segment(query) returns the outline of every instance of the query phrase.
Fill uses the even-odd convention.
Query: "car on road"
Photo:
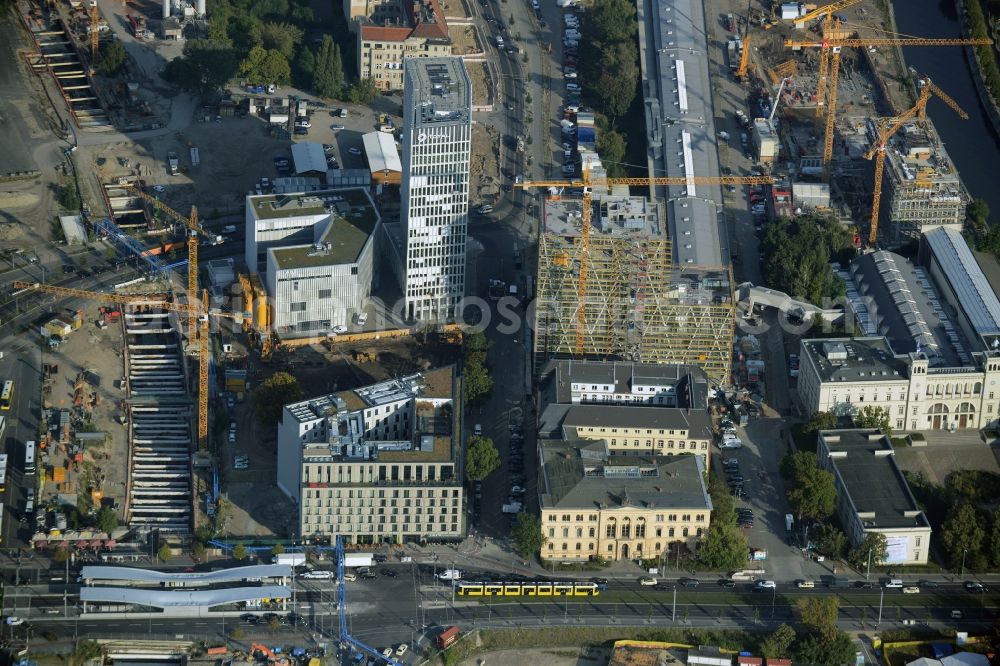
[[[483,435],[483,429],[481,424],[477,423],[474,426],[474,435],[479,436]]]
[[[815,587],[814,581],[810,580],[798,580],[797,583],[797,587],[801,589],[811,589]]]
[[[731,439],[720,442],[719,447],[721,449],[742,449],[742,441],[739,439]]]
[[[855,588],[862,589],[873,589],[875,585],[871,582],[867,581],[857,581],[854,585]]]
[[[965,590],[968,592],[977,592],[981,593],[985,592],[985,587],[981,583],[974,581],[965,581],[963,585]]]
[[[514,485],[513,487],[512,485],[510,492],[513,494],[523,494],[526,492],[524,488],[520,486],[516,485]]]
[[[402,643],[395,649],[395,654],[397,657],[402,656],[408,651],[408,644]]]
[[[164,186],[160,185],[156,185],[152,186],[153,191],[158,192],[156,193],[161,193],[165,192],[166,188]]]
[[[936,581],[922,580],[918,582],[919,586],[923,588],[930,589],[938,588],[940,586]]]
[[[652,587],[657,585],[657,579],[653,577],[641,577],[638,581],[639,585],[642,586]]]
[[[353,155],[362,155],[361,150],[356,147],[350,147],[348,150],[349,153]]]
[[[684,587],[698,587],[699,583],[698,579],[686,578],[680,578],[678,581],[679,584]]]
[[[306,128],[308,129],[312,127],[311,122],[307,120],[298,120],[295,122],[295,126],[298,127]]]
[[[727,579],[719,579],[718,583],[721,587],[725,588],[729,588],[731,589],[736,587],[736,583],[734,581]]]
[[[776,582],[772,580],[758,580],[755,585],[755,589],[759,590],[772,589],[776,589]]]
[[[18,626],[24,624],[25,620],[17,616],[8,616],[5,621],[8,626]]]
[[[913,585],[903,587],[902,592],[905,594],[919,594],[920,590],[919,586]]]
[[[381,575],[385,577],[391,578],[395,578],[399,575],[395,570],[389,569],[380,569]]]
[[[599,577],[594,577],[590,579],[594,584],[606,586],[608,585],[608,579]]]
[[[373,561],[377,563],[384,563],[388,561],[388,556],[381,554],[373,554]]]
[[[332,125],[331,126],[331,130],[336,131],[344,130],[345,126],[341,124],[334,124]]]

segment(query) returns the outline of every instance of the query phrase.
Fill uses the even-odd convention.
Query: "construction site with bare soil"
[[[821,6],[777,2],[749,8],[736,2],[715,3],[723,9],[708,26],[723,54],[718,63],[732,77],[720,77],[718,95],[724,99],[733,91],[734,119],[723,118],[720,136],[720,162],[731,169],[772,171],[777,178],[766,206],[750,206],[759,222],[812,209],[829,210],[856,231],[859,245],[897,247],[913,241],[924,231],[935,226],[962,227],[969,197],[925,110],[930,97],[942,100],[962,117],[966,113],[947,95],[947,82],[934,82],[904,65],[906,47],[964,48],[983,41],[959,38],[933,39],[896,34],[890,5],[862,0],[841,0]]]

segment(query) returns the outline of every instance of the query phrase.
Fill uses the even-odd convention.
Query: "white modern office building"
[[[402,277],[407,318],[433,322],[446,320],[453,316],[465,289],[465,258],[468,216],[471,130],[471,82],[463,61],[455,56],[404,59],[404,96],[402,202],[402,224],[405,231],[405,250]]]
[[[346,189],[283,195],[248,196],[246,215],[246,262],[251,271],[259,275],[268,295],[271,321],[276,332],[284,336],[324,335],[338,326],[350,326],[353,316],[363,310],[371,291],[376,230],[380,220],[369,193],[363,188]]]

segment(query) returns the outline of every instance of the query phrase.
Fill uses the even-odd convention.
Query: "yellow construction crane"
[[[870,160],[875,156],[875,176],[873,192],[873,197],[868,244],[868,248],[875,248],[877,240],[879,211],[885,158],[885,151],[888,140],[909,120],[914,117],[924,117],[926,113],[926,106],[932,93],[941,99],[964,120],[968,120],[968,115],[954,100],[935,85],[927,78],[923,78],[919,81],[921,86],[920,95],[915,106],[897,117],[880,119],[878,128],[879,134],[878,141],[865,153],[865,158]]]
[[[984,38],[922,38],[916,37],[854,38],[834,39],[824,37],[821,42],[814,41],[785,40],[785,47],[794,49],[809,48],[821,48],[819,87],[817,94],[817,113],[826,112],[823,158],[824,169],[828,170],[832,157],[836,107],[837,87],[839,73],[840,51],[841,47],[914,46],[955,46],[991,44],[992,40]],[[832,57],[830,62],[828,87],[826,83],[826,55],[827,51],[832,51]],[[821,109],[826,98],[825,109]]]
[[[739,80],[744,81],[746,80],[749,61],[750,40],[749,35],[749,31],[747,28],[747,33],[742,40],[740,60],[736,75]]]
[[[526,189],[555,187],[556,188],[583,188],[580,242],[581,243],[580,262],[577,283],[577,296],[578,300],[574,350],[577,357],[581,359],[584,355],[584,340],[587,320],[586,313],[589,273],[589,250],[591,219],[592,187],[596,185],[609,186],[619,185],[636,186],[649,186],[656,185],[671,186],[769,184],[773,183],[772,176],[752,176],[748,177],[730,176],[711,177],[701,176],[632,178],[607,178],[591,179],[589,165],[584,162],[581,179],[575,180],[527,181],[516,183],[515,187]]]
[[[192,205],[190,216],[184,216],[153,196],[132,185],[125,184],[120,187],[142,199],[175,220],[185,225],[187,232],[188,264],[187,283],[187,298],[189,303],[196,303],[198,294],[198,235],[203,234],[214,243],[217,241],[216,237],[203,230],[198,223],[198,216],[196,207]],[[195,312],[191,311],[188,317],[188,341],[194,343],[196,339]]]
[[[90,19],[91,63],[91,68],[96,67],[98,49],[99,45],[99,13],[97,0],[90,0]]]
[[[87,299],[124,305],[148,305],[195,317],[200,321],[201,335],[201,343],[198,348],[199,365],[198,402],[198,438],[199,448],[203,450],[207,447],[208,423],[209,317],[224,317],[239,321],[245,318],[248,313],[235,313],[208,308],[207,292],[203,292],[202,303],[180,304],[164,300],[158,297],[146,295],[132,295],[90,291],[44,284],[15,281],[14,290],[34,290],[52,294],[62,298],[72,298]]]

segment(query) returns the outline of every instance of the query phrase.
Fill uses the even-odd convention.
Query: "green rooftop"
[[[262,198],[266,200],[285,199],[280,206],[281,215],[268,215],[274,217],[309,215],[329,215],[331,219],[322,223],[325,227],[323,234],[314,243],[271,249],[279,270],[354,263],[374,231],[378,217],[369,199],[362,190],[345,190],[334,192],[315,192],[302,195],[291,195]],[[331,207],[327,205],[332,196],[341,197],[341,201],[333,202]],[[255,209],[259,214],[262,209],[274,210],[270,206],[258,207],[255,200]],[[315,245],[322,245],[324,249],[317,249]]]

